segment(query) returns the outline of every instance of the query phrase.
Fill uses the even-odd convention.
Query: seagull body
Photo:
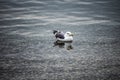
[[[73,34],[71,32],[67,32],[65,33],[55,30],[54,29],[53,33],[55,36],[57,41],[67,42],[72,41],[73,41]]]

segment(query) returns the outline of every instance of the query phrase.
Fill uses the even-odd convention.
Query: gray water
[[[120,18],[119,20],[120,12],[120,6],[119,8],[120,0],[0,0],[0,80],[119,80],[120,78]],[[55,39],[53,33],[52,35],[52,30],[59,30],[64,32],[71,31],[74,35],[74,40],[71,44],[72,48],[68,49],[69,44],[67,43],[61,47],[60,45],[54,46]]]

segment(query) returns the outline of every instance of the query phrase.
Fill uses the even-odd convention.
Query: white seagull
[[[53,30],[53,34],[55,35],[57,41],[68,42],[73,41],[73,33],[69,32],[69,31],[65,33],[55,30]]]

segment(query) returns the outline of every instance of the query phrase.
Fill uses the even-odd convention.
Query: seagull
[[[73,40],[73,33],[68,31],[65,33],[62,32],[58,30],[53,30],[53,33],[57,41],[66,42],[72,42]]]

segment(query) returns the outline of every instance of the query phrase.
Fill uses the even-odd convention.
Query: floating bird
[[[69,31],[65,33],[61,32],[58,30],[53,30],[53,34],[55,35],[57,41],[64,42],[72,42],[73,40],[73,33],[69,32]]]

